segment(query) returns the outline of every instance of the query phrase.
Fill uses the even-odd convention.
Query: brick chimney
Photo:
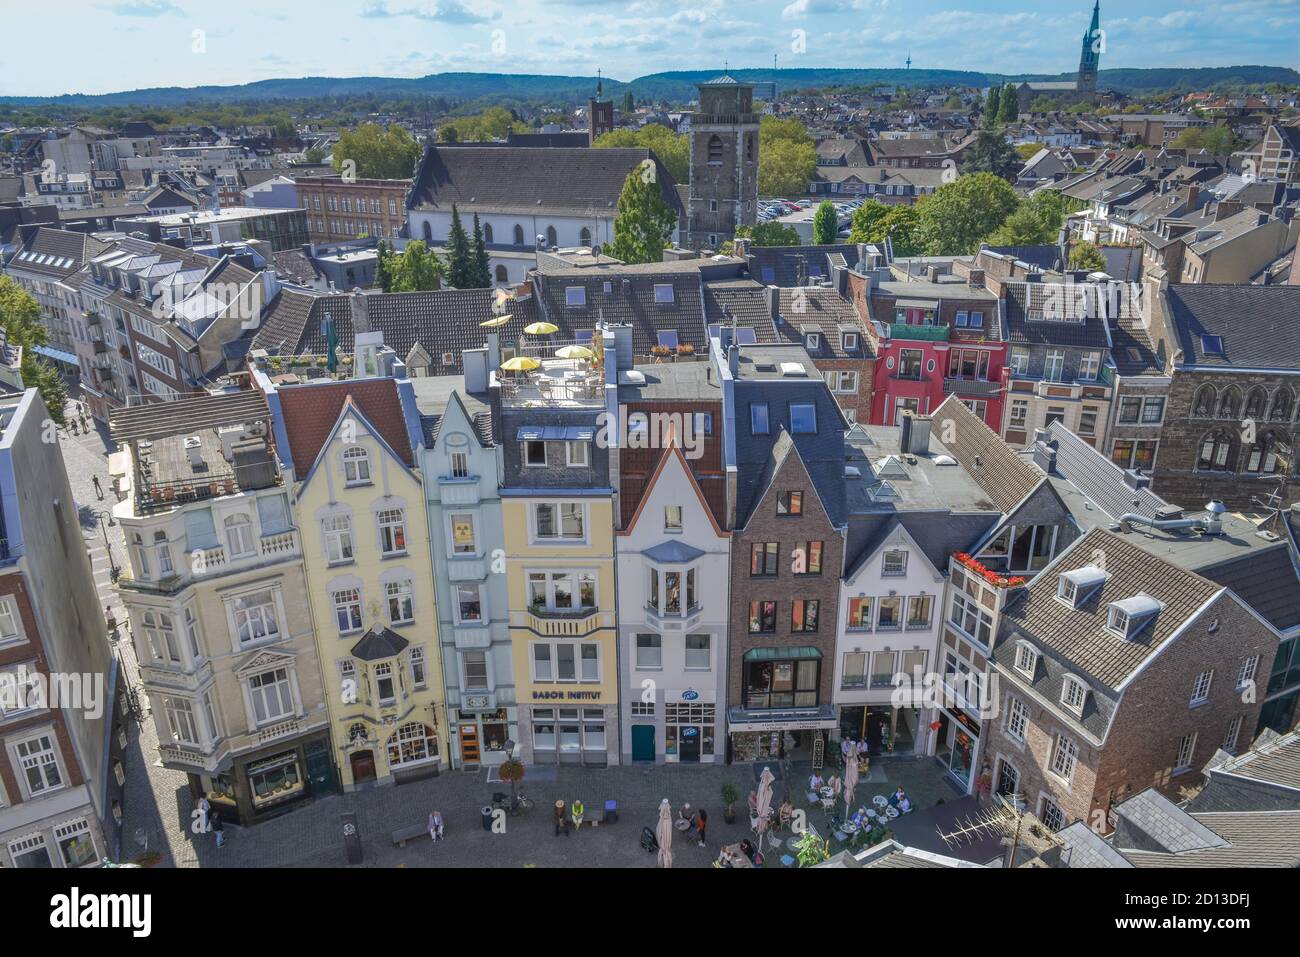
[[[967,278],[968,287],[977,288],[983,288],[985,283],[985,274],[983,269],[977,268],[973,268],[969,270]]]

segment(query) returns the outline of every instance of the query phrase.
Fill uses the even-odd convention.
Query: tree
[[[989,129],[994,129],[998,124],[1000,114],[1001,96],[1001,87],[997,85],[992,85],[989,90],[983,108],[983,125]]]
[[[1068,202],[1062,194],[1051,190],[1041,190],[1017,207],[996,230],[986,237],[986,241],[995,246],[1022,246],[1056,244],[1066,214]]]
[[[393,266],[392,260],[393,254],[385,240],[380,238],[377,245],[377,257],[375,279],[376,283],[384,293],[390,293],[393,280],[392,270]]]
[[[1192,150],[1204,150],[1216,156],[1229,155],[1241,146],[1241,141],[1229,127],[1221,126],[1208,126],[1206,127],[1190,127],[1181,132],[1172,145],[1176,148]]]
[[[618,129],[606,133],[597,138],[593,145],[598,148],[631,148],[650,149],[676,182],[685,184],[689,177],[689,138],[684,134],[677,134],[661,124],[648,124],[638,130]]]
[[[511,811],[518,807],[517,791],[517,784],[524,779],[526,769],[522,761],[512,755],[501,764],[498,770],[500,780],[507,782],[511,785]]]
[[[916,256],[923,251],[919,236],[920,213],[916,206],[906,205],[886,205],[872,199],[861,206],[854,214],[849,242],[881,245],[889,238],[895,256]]]
[[[1040,94],[1029,105],[1028,111],[1032,113],[1045,113],[1057,111],[1058,107],[1056,102],[1046,95]]]
[[[430,291],[439,289],[446,274],[446,267],[436,253],[428,249],[423,241],[417,240],[408,243],[403,253],[392,257],[392,278],[390,292]]]
[[[1014,149],[1020,156],[1023,162],[1027,163],[1046,148],[1040,143],[1023,143],[1015,146]]]
[[[1071,250],[1069,256],[1069,264],[1072,269],[1093,271],[1104,271],[1106,267],[1106,260],[1104,255],[1096,245],[1087,241],[1079,241]]]
[[[986,130],[979,130],[973,145],[967,151],[961,167],[962,174],[989,173],[1009,180],[1024,167],[1024,162],[1003,133]]]
[[[954,110],[959,110],[964,106],[961,98],[958,94],[954,93],[949,96],[945,101],[943,105],[943,109]]]
[[[802,240],[798,232],[794,227],[772,221],[755,224],[749,231],[749,236],[755,246],[795,246],[802,245]]]
[[[621,112],[625,114],[630,114],[634,112],[634,100],[633,95],[630,91],[626,91],[623,96]]]
[[[447,279],[450,286],[459,289],[471,288],[473,279],[471,258],[472,254],[470,240],[460,219],[457,206],[453,203],[452,217],[446,245]]]
[[[456,126],[449,123],[440,125],[438,132],[438,138],[440,143],[449,143],[453,144],[459,142],[460,136],[459,132]]]
[[[816,170],[816,153],[812,139],[803,124],[796,119],[780,119],[764,115],[760,121],[759,148],[759,194],[766,196],[806,194]]]
[[[614,225],[614,240],[607,251],[609,255],[629,264],[661,261],[668,238],[677,222],[677,213],[664,201],[654,166],[640,165],[629,173],[625,180],[618,203],[618,210]]]
[[[323,163],[325,158],[325,154],[323,150],[318,147],[312,147],[307,150],[304,155],[304,160],[307,164],[314,165],[319,165]]]
[[[59,425],[64,425],[64,407],[67,401],[66,384],[59,370],[40,356],[35,347],[48,345],[48,331],[42,321],[39,302],[9,276],[0,276],[0,327],[5,331],[8,346],[22,348],[20,371],[24,386],[38,390],[52,420]]]
[[[813,243],[819,245],[826,245],[835,243],[838,236],[838,213],[833,203],[826,199],[818,207],[814,216],[813,225]]]
[[[350,169],[358,178],[403,179],[411,177],[421,156],[421,147],[404,128],[394,125],[386,130],[375,124],[364,124],[353,130],[343,132],[333,150],[333,164],[335,169],[344,173],[349,172],[349,162],[355,165]]]
[[[489,288],[493,285],[489,259],[486,249],[482,227],[477,212],[473,218],[473,230],[471,247],[472,261],[472,279],[474,288]]]
[[[961,255],[975,252],[980,241],[998,227],[1016,208],[1018,201],[1014,188],[1003,179],[987,172],[959,176],[955,181],[943,185],[918,203],[919,220],[918,234],[927,255]]]
[[[999,113],[999,120],[1004,125],[1017,122],[1019,114],[1019,102],[1017,90],[1013,84],[1008,83],[1004,89],[1001,99]]]

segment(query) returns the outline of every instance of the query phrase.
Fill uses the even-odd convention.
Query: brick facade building
[[[411,185],[410,180],[358,179],[348,184],[341,176],[308,176],[296,178],[299,204],[306,214],[311,242],[334,242],[366,236],[389,239],[397,237],[406,220],[406,197]]]

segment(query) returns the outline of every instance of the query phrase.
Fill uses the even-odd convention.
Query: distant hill
[[[191,103],[233,103],[260,100],[283,100],[369,96],[435,96],[457,101],[526,100],[581,102],[595,90],[597,77],[475,73],[445,73],[416,78],[359,77],[349,78],[312,77],[264,80],[236,86],[162,87],[98,95],[68,94],[51,97],[8,97],[0,92],[0,102],[21,105],[53,105],[93,108],[121,106],[173,107]],[[1011,75],[958,70],[809,68],[734,70],[733,77],[752,82],[776,82],[781,90],[882,84],[908,86],[986,86],[1007,81],[1032,80],[1072,80],[1074,73],[1051,76],[1028,74]],[[1290,68],[1263,66],[1238,66],[1210,68],[1158,68],[1101,70],[1098,86],[1132,94],[1156,90],[1189,90],[1252,84],[1300,85],[1300,72]],[[635,96],[683,102],[693,97],[696,84],[716,77],[717,70],[654,73],[626,83],[604,78],[605,95],[619,97],[629,88]]]

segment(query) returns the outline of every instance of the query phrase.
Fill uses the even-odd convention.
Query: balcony
[[[439,478],[439,485],[441,502],[445,506],[473,506],[479,504],[481,498],[479,480],[476,476],[466,478]]]
[[[645,621],[648,626],[661,632],[690,630],[698,626],[702,618],[702,606],[698,605],[689,609],[685,613],[669,612],[662,612],[655,606],[648,603],[645,607]]]
[[[285,531],[263,535],[260,540],[260,553],[263,558],[271,559],[288,556],[297,553],[298,549],[296,530],[290,529]]]
[[[888,324],[889,338],[912,341],[947,342],[950,337],[951,331],[947,325],[912,325],[894,322]]]
[[[191,670],[186,670],[177,665],[164,664],[159,662],[141,663],[140,674],[147,693],[152,694],[158,692],[165,693],[179,690],[196,692],[210,681],[213,675],[211,663],[205,659]]]
[[[93,339],[93,349],[96,356],[110,352],[110,346],[103,339]]]
[[[944,377],[944,390],[945,394],[955,393],[959,395],[981,398],[993,397],[999,393],[1001,386],[999,382],[958,377]]]
[[[102,325],[103,318],[98,312],[87,310],[82,314],[86,321],[87,326],[93,328]]]
[[[256,733],[256,739],[259,744],[267,743],[285,737],[297,734],[302,731],[302,723],[297,719],[290,719],[259,729]]]
[[[445,564],[446,573],[450,582],[482,581],[486,578],[487,570],[486,561],[482,558],[475,558],[451,557]]]
[[[558,637],[562,638],[583,637],[600,628],[613,626],[612,614],[601,613],[596,607],[575,612],[535,609],[520,613],[512,613],[512,625],[527,628],[544,637]]]

